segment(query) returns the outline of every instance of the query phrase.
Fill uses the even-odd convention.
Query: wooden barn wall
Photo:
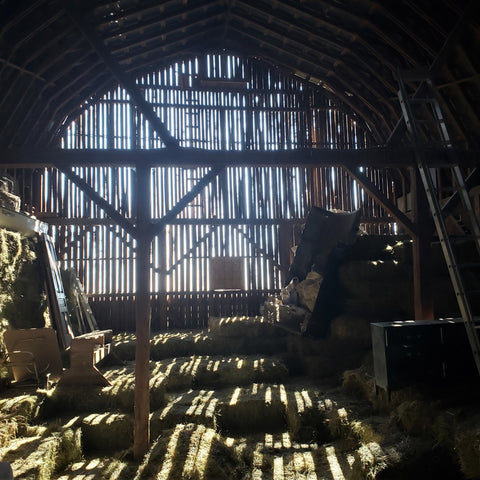
[[[210,315],[257,314],[265,297],[281,288],[291,259],[290,248],[299,240],[303,220],[313,206],[348,211],[361,209],[364,220],[362,227],[370,234],[393,233],[396,226],[388,221],[386,213],[364,193],[361,187],[340,168],[259,167],[253,168],[228,166],[152,241],[151,259],[152,329],[204,327]],[[362,148],[366,146],[366,138],[354,120],[335,108],[327,97],[301,80],[286,76],[257,61],[224,55],[211,55],[175,64],[164,71],[138,78],[137,83],[162,120],[181,146],[215,150],[271,150],[308,148]],[[134,330],[135,240],[120,227],[114,224],[90,198],[55,169],[7,173],[18,177],[23,200],[27,207],[49,222],[62,266],[75,269],[88,295],[100,326],[117,330]],[[105,94],[102,100],[85,108],[84,113],[68,127],[62,139],[63,148],[75,149],[102,148],[117,149],[162,148],[163,144],[141,113],[133,106],[127,93],[119,87]],[[151,168],[151,219],[161,219],[208,172],[209,168],[181,168],[172,166]],[[82,167],[73,171],[128,219],[134,211],[134,169],[123,167]],[[237,261],[237,289],[212,289],[213,262],[221,257]],[[392,183],[383,170],[365,169],[364,173],[381,188],[387,197],[392,196]]]

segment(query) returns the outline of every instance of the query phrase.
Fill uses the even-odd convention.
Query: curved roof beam
[[[126,37],[130,36],[131,34],[141,32],[144,30],[157,26],[164,29],[168,23],[179,19],[186,20],[187,17],[191,17],[198,13],[207,13],[209,9],[216,7],[217,12],[216,15],[224,13],[224,9],[219,10],[217,2],[211,3],[190,9],[188,12],[182,11],[165,17],[165,16],[147,20],[140,21],[133,25],[125,28],[118,27],[118,31],[113,32],[106,29],[102,29],[105,46],[113,42],[120,36],[122,36],[124,41]],[[209,13],[208,18],[211,14]]]
[[[148,54],[148,49],[147,44],[160,40],[164,41],[169,36],[180,33],[183,34],[189,29],[196,29],[196,27],[205,27],[209,23],[214,23],[223,18],[223,12],[205,19],[201,19],[191,24],[185,26],[181,26],[165,31],[163,31],[157,35],[146,37],[142,37],[136,40],[131,43],[127,43],[124,45],[112,48],[111,53],[115,55],[124,52],[126,49],[127,53],[130,49],[141,46],[145,47]],[[205,31],[200,33],[205,35]]]
[[[323,60],[330,62],[329,67],[333,73],[340,64],[349,75],[349,78],[354,78],[358,80],[366,90],[368,90],[379,102],[384,104],[392,113],[395,117],[396,112],[392,105],[378,91],[373,85],[364,79],[362,75],[354,72],[343,59],[336,58],[331,56],[305,44],[284,34],[281,34],[271,29],[259,24],[252,20],[243,18],[235,14],[233,16],[246,25],[250,25],[259,32],[276,39],[279,44],[289,44],[301,51],[309,52]],[[383,114],[366,100],[351,83],[349,83],[335,73],[332,74],[347,87],[347,89],[359,98],[375,112],[378,116],[383,118]]]
[[[319,35],[317,31],[313,31],[309,28],[288,22],[288,21],[277,17],[275,20],[275,24],[281,25],[288,31],[294,30],[308,41],[312,39],[323,45],[328,45],[339,52],[341,56],[348,55],[355,61],[360,63],[364,69],[368,70],[371,74],[393,94],[396,94],[396,88],[383,77],[376,68],[366,61],[346,44],[347,43],[342,44],[334,38],[329,38],[323,35]],[[246,9],[247,13],[254,12],[260,15],[267,16],[271,16],[271,12],[267,12],[259,8],[248,5]],[[238,2],[238,7],[244,6],[243,2]]]
[[[343,102],[351,107],[352,110],[365,120],[374,133],[377,141],[379,141],[383,139],[372,118],[367,117],[364,111],[354,104],[347,95],[341,93],[341,89],[337,88],[336,85],[322,79],[321,77],[331,76],[335,78],[334,74],[329,70],[322,67],[303,57],[298,55],[298,51],[293,52],[277,46],[265,40],[260,40],[258,37],[250,35],[240,30],[237,30],[239,34],[249,38],[255,42],[268,47],[281,54],[279,57],[273,56],[269,58],[272,63],[285,65],[285,63],[279,59],[283,56],[291,57],[295,61],[297,65],[301,64],[309,66],[310,70],[314,75],[318,75],[323,84],[337,97]],[[374,108],[370,109],[375,113],[376,113]],[[356,98],[362,98],[360,95]],[[340,82],[342,80],[337,78]],[[367,106],[368,102],[365,103]],[[235,31],[236,29],[232,27]],[[383,117],[381,117],[384,122]]]

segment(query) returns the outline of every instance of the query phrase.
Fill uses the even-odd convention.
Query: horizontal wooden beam
[[[0,168],[78,167],[85,166],[111,167],[144,165],[192,168],[205,166],[218,167],[238,166],[249,167],[261,166],[278,167],[318,167],[341,166],[345,164],[376,168],[393,167],[404,167],[416,164],[414,153],[412,148],[377,148],[357,150],[307,149],[268,151],[225,151],[184,148],[180,149],[128,150],[85,149],[81,150],[28,148],[16,149],[0,149]],[[425,152],[429,166],[438,167],[451,165],[452,160],[445,149],[430,149]],[[480,151],[457,151],[457,159],[463,164],[472,166],[480,163]]]
[[[301,225],[305,223],[305,218],[279,219],[265,218],[267,219],[253,219],[231,218],[222,219],[216,218],[196,219],[181,218],[169,221],[167,225],[217,226],[228,225],[236,226],[247,225]],[[89,228],[94,226],[103,225],[110,227],[117,225],[111,218],[72,218],[58,217],[50,215],[44,215],[40,212],[36,212],[38,219],[54,226],[66,226],[70,225],[81,226]],[[360,219],[360,223],[379,224],[392,223],[392,217],[362,217]],[[164,225],[158,220],[152,220],[153,225]]]

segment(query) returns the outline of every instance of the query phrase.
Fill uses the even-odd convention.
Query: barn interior
[[[480,10],[475,0],[297,0],[0,0],[0,478],[33,480],[148,479],[338,480],[419,478],[480,479],[480,261],[480,155]]]

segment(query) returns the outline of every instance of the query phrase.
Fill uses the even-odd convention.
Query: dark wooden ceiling
[[[176,60],[190,56],[223,51],[256,57],[316,85],[345,108],[367,123],[375,142],[381,145],[393,140],[401,110],[397,98],[397,69],[429,68],[445,103],[446,112],[455,140],[477,149],[480,141],[480,10],[477,0],[133,0],[0,0],[0,143],[2,147],[55,146],[61,124],[74,118],[86,100],[97,98],[108,89],[119,83],[118,72],[130,78],[163,67]]]

